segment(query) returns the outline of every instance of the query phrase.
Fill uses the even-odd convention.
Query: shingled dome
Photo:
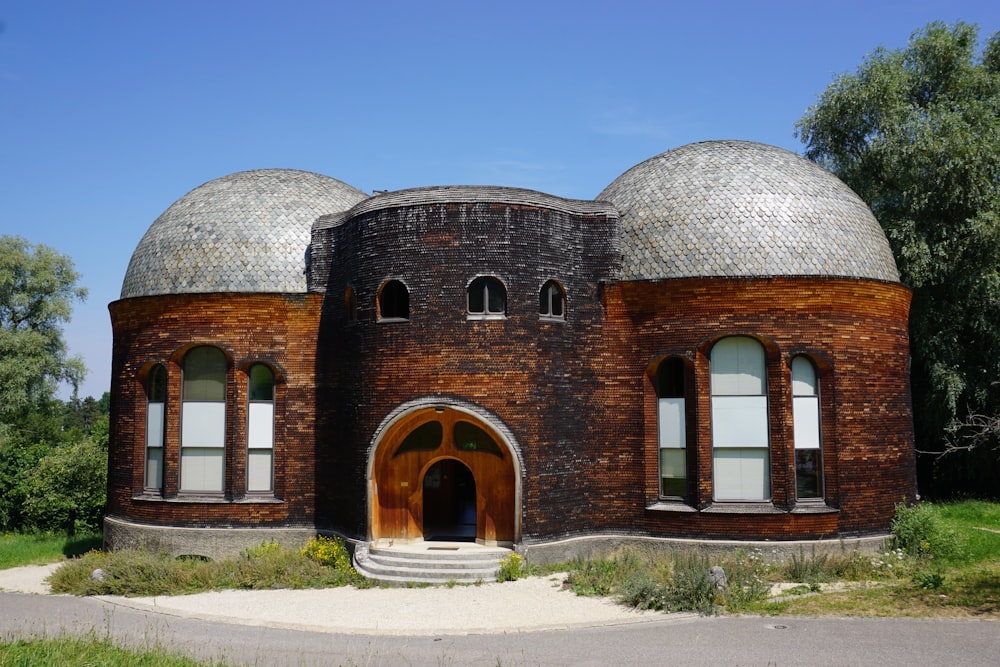
[[[714,141],[691,144],[660,154],[626,171],[597,197],[610,202],[620,211],[622,230],[622,278],[628,280],[698,277],[820,276],[865,278],[898,282],[899,275],[885,235],[867,205],[840,180],[812,162],[781,148],[745,141]]]
[[[196,188],[171,205],[151,226],[134,251],[123,282],[121,298],[166,294],[224,292],[292,293],[306,291],[305,258],[312,222],[321,215],[342,212],[367,197],[363,192],[335,179],[314,173],[287,169],[269,169],[240,172],[211,181]]]

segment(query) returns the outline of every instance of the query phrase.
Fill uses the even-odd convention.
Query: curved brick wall
[[[127,298],[110,305],[114,334],[109,515],[129,523],[129,541],[139,526],[310,528],[335,531],[358,541],[370,536],[371,466],[384,420],[405,405],[471,407],[479,420],[506,437],[520,475],[516,542],[526,547],[586,535],[752,540],[796,540],[886,533],[896,503],[915,496],[907,327],[910,292],[896,282],[830,277],[686,278],[643,281],[618,281],[620,221],[611,205],[563,200],[526,191],[442,187],[429,193],[371,198],[346,214],[322,219],[314,226],[309,295],[197,294]],[[755,336],[767,349],[772,501],[762,503],[713,503],[708,353],[716,340],[726,334]],[[226,494],[211,498],[187,496],[177,490],[180,365],[184,350],[199,344],[217,345],[230,357]],[[688,366],[689,486],[685,503],[658,498],[655,366],[664,356],[681,356]],[[826,487],[825,502],[795,504],[789,359],[804,352],[818,361]],[[275,425],[275,492],[271,498],[245,495],[246,365],[264,359],[279,369]],[[168,366],[165,484],[161,494],[144,491],[142,475],[145,409],[142,375],[153,361]],[[484,274],[504,282],[508,312],[503,319],[471,319],[466,312],[467,285]],[[409,317],[405,321],[379,322],[376,307],[378,289],[388,279],[400,280],[409,291]],[[568,296],[565,322],[539,318],[539,289],[550,278],[559,281]],[[344,301],[347,286],[357,295],[357,319],[348,318]]]
[[[298,294],[292,295],[190,294],[123,299],[109,305],[114,333],[108,510],[110,516],[163,525],[206,526],[312,526],[314,522],[315,446],[312,418],[315,404],[315,348],[321,299],[318,295]],[[230,359],[227,387],[225,494],[211,497],[178,492],[178,456],[180,421],[181,362],[185,349],[201,344],[219,346]],[[245,368],[252,361],[266,361],[280,370],[275,392],[275,458],[274,495],[250,497],[246,495],[246,460],[247,404]],[[146,402],[142,374],[153,361],[167,367],[164,485],[161,493],[143,491]]]

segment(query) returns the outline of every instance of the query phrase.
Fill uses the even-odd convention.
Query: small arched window
[[[770,499],[769,424],[766,390],[765,350],[758,341],[749,337],[737,336],[721,339],[712,349],[710,358],[711,374],[714,497],[719,501],[734,500],[760,501]]]
[[[349,323],[356,322],[358,319],[358,305],[356,293],[353,286],[346,286],[344,293],[344,320]]]
[[[157,363],[148,374],[145,387],[147,404],[146,419],[146,450],[144,480],[144,488],[151,490],[162,490],[163,456],[165,417],[166,389],[166,371],[163,365]]]
[[[685,497],[687,493],[687,468],[686,443],[687,439],[685,393],[685,371],[683,359],[676,357],[671,357],[661,362],[657,369],[656,378],[656,387],[658,402],[658,413],[657,417],[660,479],[660,495],[666,497]]]
[[[183,364],[180,469],[180,490],[198,492],[222,492],[224,482],[224,471],[227,361],[222,351],[215,347],[204,346],[194,348],[186,354]]]
[[[250,367],[248,375],[249,389],[248,393],[247,468],[247,492],[267,492],[273,490],[274,411],[274,373],[267,365],[255,364]]]
[[[468,287],[468,316],[475,319],[502,318],[506,316],[506,291],[502,283],[496,278],[488,276],[475,278]]]
[[[389,280],[382,286],[378,296],[378,312],[380,321],[400,321],[409,319],[409,295],[406,286],[398,280]]]
[[[554,280],[549,280],[542,286],[539,299],[539,311],[540,317],[544,319],[561,320],[565,320],[565,309],[566,297],[565,292],[560,284]]]
[[[798,499],[818,499],[823,497],[822,453],[821,439],[820,406],[816,368],[806,356],[797,356],[792,359],[791,368],[793,403],[793,432],[796,478],[796,495]]]

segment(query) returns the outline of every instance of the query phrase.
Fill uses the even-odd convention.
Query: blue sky
[[[71,255],[90,294],[64,329],[71,353],[83,355],[90,372],[79,394],[99,396],[109,388],[112,333],[106,304],[117,299],[131,252],[150,224],[174,201],[205,181],[246,169],[285,167],[321,172],[366,191],[449,184],[488,184],[530,188],[565,197],[591,199],[627,168],[673,147],[708,139],[748,139],[802,152],[793,125],[839,73],[852,72],[875,47],[903,48],[912,32],[933,21],[978,23],[983,38],[1000,29],[1000,3],[993,1],[695,2],[641,1],[374,2],[217,0],[93,1],[6,0],[0,7],[0,230]]]

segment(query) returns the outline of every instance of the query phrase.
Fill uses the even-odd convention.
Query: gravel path
[[[665,620],[663,613],[635,611],[618,605],[608,599],[577,596],[562,586],[563,575],[555,574],[542,577],[531,577],[513,582],[447,587],[356,589],[352,587],[302,590],[220,591],[181,596],[130,598],[107,596],[99,598],[112,604],[170,615],[248,625],[327,632],[396,635],[482,634],[609,626]],[[43,594],[50,592],[44,580],[57,565],[0,569],[0,590]]]

